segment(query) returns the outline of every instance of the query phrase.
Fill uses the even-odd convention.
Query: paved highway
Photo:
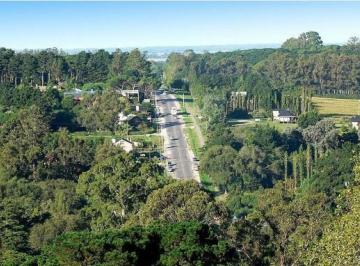
[[[164,154],[167,159],[168,169],[176,178],[181,179],[189,179],[194,178],[194,163],[186,141],[183,129],[183,122],[181,118],[177,115],[172,115],[170,110],[174,107],[180,109],[179,104],[176,99],[175,96],[167,94],[157,94],[157,106],[161,113],[161,125],[162,135],[164,136],[165,148]]]

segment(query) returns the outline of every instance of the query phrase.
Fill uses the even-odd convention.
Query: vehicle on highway
[[[174,172],[175,170],[175,168],[174,167],[170,167],[169,170],[169,172]]]
[[[160,155],[159,158],[159,160],[164,161],[168,158],[167,157],[163,155]]]
[[[175,168],[175,164],[170,161],[168,161],[167,164],[167,168],[169,172],[171,172],[175,171],[176,167]]]
[[[175,116],[178,114],[178,109],[176,107],[172,107],[171,110],[171,114]]]

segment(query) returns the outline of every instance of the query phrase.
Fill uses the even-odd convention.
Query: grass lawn
[[[116,138],[117,139],[124,137],[124,138],[128,138],[132,141],[138,142],[142,143],[144,148],[162,149],[162,137],[156,134],[131,135],[127,137],[122,134],[120,134],[120,132],[111,133],[113,132],[108,131],[86,132],[83,131],[79,132],[75,132],[71,133],[71,136],[77,138],[93,140],[99,140]]]
[[[121,137],[122,136],[116,133],[113,133],[109,131],[100,131],[92,132],[82,131],[78,131],[76,132],[72,132],[71,135],[72,137],[84,139],[90,139],[94,140],[99,139],[109,139],[119,137]]]
[[[297,123],[282,123],[275,121],[267,121],[265,122],[271,126],[274,126],[277,130],[281,132],[286,132],[284,131],[291,129],[289,130],[294,129],[298,127]]]
[[[250,127],[254,127],[257,125],[266,125],[266,124],[276,128],[278,131],[283,132],[284,132],[289,129],[294,129],[298,127],[299,126],[295,123],[281,123],[277,121],[267,120],[264,119],[258,122],[245,123],[237,124],[233,124],[232,128],[233,127],[235,131],[242,128]]]
[[[334,117],[350,116],[359,114],[360,108],[360,100],[358,99],[346,99],[332,98],[312,97],[312,101],[315,107],[321,115],[325,116]]]

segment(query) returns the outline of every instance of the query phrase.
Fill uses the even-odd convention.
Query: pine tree
[[[303,147],[301,144],[299,151],[299,165],[298,163],[299,169],[299,177],[301,183],[304,178],[304,164],[303,151]]]
[[[295,185],[295,190],[297,185],[298,171],[298,154],[294,154],[292,160],[292,171],[293,177],[295,181],[294,183]]]
[[[311,149],[310,145],[307,146],[306,155],[306,176],[308,180],[311,176],[312,166],[312,160]]]
[[[284,157],[284,179],[287,180],[288,174],[288,156],[287,152],[285,152]]]

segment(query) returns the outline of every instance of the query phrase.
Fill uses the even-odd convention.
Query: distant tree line
[[[26,51],[16,52],[10,49],[0,48],[0,84],[8,84],[14,86],[20,85],[20,84],[33,86],[38,85],[44,86],[51,85],[63,85],[64,81],[80,85],[87,83],[104,82],[110,79],[115,85],[124,81],[135,83],[145,84],[153,86],[159,82],[153,70],[150,62],[145,59],[145,55],[141,53],[137,48],[129,52],[123,52],[118,49],[115,52],[111,53],[102,49],[92,52],[83,51],[76,54],[67,54],[55,48],[36,51]]]
[[[174,53],[170,55],[164,68],[164,80],[170,86],[178,80],[183,80],[188,82],[192,94],[196,99],[205,116],[211,121],[222,120],[234,110],[241,109],[256,115],[269,115],[269,111],[275,108],[289,109],[298,114],[312,109],[311,96],[316,95],[345,95],[349,97],[360,97],[360,46],[357,37],[351,38],[347,44],[342,46],[330,45],[324,46],[320,36],[317,32],[307,32],[302,34],[297,38],[288,39],[279,49],[258,49],[242,51],[196,54],[191,51],[187,51],[182,54]],[[246,96],[232,93],[246,91]],[[212,107],[207,109],[207,105]]]

